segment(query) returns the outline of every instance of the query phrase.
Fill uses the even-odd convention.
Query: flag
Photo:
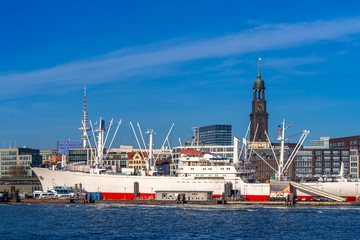
[[[283,129],[281,128],[282,129],[278,129],[276,135],[279,135],[280,133]]]
[[[291,123],[290,125],[286,128],[290,128],[291,127]]]
[[[259,57],[259,61],[261,61],[263,59]]]

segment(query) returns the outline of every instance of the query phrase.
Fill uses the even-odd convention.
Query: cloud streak
[[[31,89],[33,90],[84,84],[92,84],[124,80],[133,77],[147,77],[151,71],[155,71],[165,67],[166,71],[161,71],[163,75],[172,74],[168,70],[171,65],[175,64],[174,68],[194,60],[220,58],[249,53],[298,47],[324,41],[337,40],[360,32],[360,17],[327,21],[306,22],[293,24],[282,24],[264,25],[232,35],[207,39],[188,41],[169,45],[160,48],[158,43],[156,47],[143,47],[133,48],[131,52],[119,50],[96,58],[63,64],[51,68],[29,72],[0,75],[1,88],[0,95],[2,99],[18,94],[23,94]]]

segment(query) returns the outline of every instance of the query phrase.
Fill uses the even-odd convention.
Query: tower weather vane
[[[258,72],[260,75],[260,62],[262,59],[260,56],[258,59]]]

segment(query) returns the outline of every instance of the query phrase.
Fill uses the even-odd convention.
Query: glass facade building
[[[61,141],[57,141],[57,150],[60,155],[63,154],[69,154],[69,149],[82,148],[82,141],[80,140],[59,140]]]
[[[39,167],[42,163],[42,157],[39,153],[40,151],[36,149],[24,148],[13,148],[9,149],[0,149],[0,166],[1,168],[0,177],[15,177],[19,178],[26,177],[30,177],[34,175],[30,167],[31,166]]]
[[[212,125],[208,126],[200,127],[197,130],[196,136],[198,141],[199,142],[204,145],[210,145],[225,146],[232,145],[232,126],[230,125]]]

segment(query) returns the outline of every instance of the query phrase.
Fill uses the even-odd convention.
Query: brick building
[[[360,136],[349,136],[351,137],[334,138],[330,139],[330,148],[337,149],[360,149]]]
[[[349,174],[349,161],[350,149],[300,149],[295,158],[292,167],[291,176],[296,179],[303,178],[317,178],[325,176],[334,176],[339,174],[341,165],[341,162],[344,162],[344,166],[345,174]]]

